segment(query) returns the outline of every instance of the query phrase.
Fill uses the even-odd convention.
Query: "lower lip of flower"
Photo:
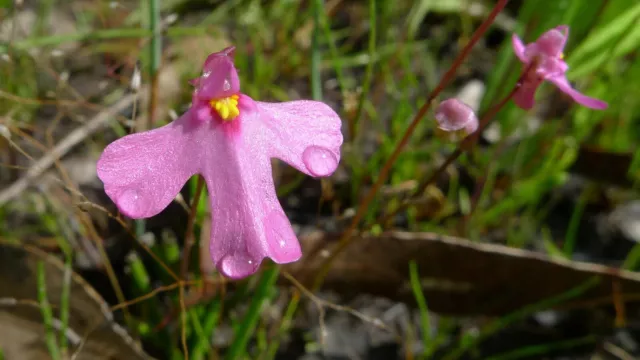
[[[231,121],[235,119],[240,113],[238,105],[239,95],[234,95],[225,98],[217,99],[212,99],[209,103],[212,109],[216,111],[223,121]]]

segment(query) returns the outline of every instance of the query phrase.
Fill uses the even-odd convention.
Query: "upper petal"
[[[528,62],[527,58],[525,55],[525,46],[520,38],[515,34],[513,34],[512,37],[512,43],[514,51],[514,52],[519,59],[524,63]]]
[[[585,95],[579,92],[572,87],[564,76],[558,76],[547,79],[549,81],[555,84],[561,91],[565,93],[571,97],[577,102],[582,105],[593,109],[602,110],[607,108],[608,104],[605,102]]]
[[[268,156],[279,158],[306,174],[316,177],[328,176],[334,172],[338,165],[340,158],[340,150],[343,140],[341,129],[341,120],[334,110],[322,102],[304,100],[278,103],[255,102],[257,112],[262,124],[270,131],[265,131]]]
[[[240,84],[236,68],[233,61],[235,47],[229,47],[219,52],[209,55],[204,64],[202,74],[199,78],[195,79],[191,82],[196,88],[194,95],[198,98],[208,100],[228,97],[232,95],[237,94],[240,90]]]
[[[559,57],[563,51],[568,37],[569,27],[565,25],[561,25],[542,34],[535,42],[539,51],[544,54],[550,57]]]
[[[106,147],[97,164],[97,173],[104,185],[105,191],[118,207],[123,214],[132,218],[143,218],[155,215],[161,211],[172,201],[188,179],[196,172],[199,163],[197,138],[198,134],[196,123],[191,120],[190,111],[170,124],[154,130],[128,135],[117,140]]]
[[[218,131],[211,135],[215,138],[208,149],[203,173],[209,190],[212,219],[210,251],[212,259],[221,273],[230,278],[242,278],[255,273],[263,258],[269,257],[277,263],[286,263],[298,260],[301,256],[300,246],[288,220],[276,196],[270,161],[265,151],[263,132],[264,128],[251,116],[242,117],[241,132],[233,133]]]

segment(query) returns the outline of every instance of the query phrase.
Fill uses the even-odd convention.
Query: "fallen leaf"
[[[596,305],[608,305],[612,304],[614,284],[619,290],[618,299],[628,302],[640,300],[640,274],[595,264],[550,258],[540,253],[500,245],[474,242],[463,239],[431,233],[388,232],[378,236],[367,236],[357,239],[343,252],[338,254],[325,280],[323,288],[334,290],[346,296],[366,293],[386,297],[398,301],[415,302],[408,282],[410,261],[416,261],[420,274],[423,290],[430,310],[440,313],[459,316],[474,315],[503,315],[564,293],[590,280],[594,276],[601,276],[601,281],[597,285],[561,306],[586,307]],[[292,275],[308,284],[315,276],[338,238],[336,235],[315,233],[301,237],[304,257],[301,261],[287,266]]]

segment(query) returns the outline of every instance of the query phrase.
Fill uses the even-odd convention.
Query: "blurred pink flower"
[[[435,117],[438,123],[438,127],[444,131],[451,132],[463,130],[466,134],[470,134],[474,132],[478,129],[478,119],[471,107],[456,98],[451,98],[440,103],[437,108],[435,113]]]
[[[524,109],[531,109],[534,104],[535,91],[544,80],[551,82],[577,102],[587,107],[595,109],[605,109],[608,105],[603,101],[586,96],[572,88],[565,75],[568,69],[568,65],[563,59],[563,51],[568,37],[569,27],[562,25],[548,31],[541,35],[536,41],[525,46],[522,41],[517,35],[513,34],[512,43],[516,56],[527,66],[533,67],[526,74],[514,96],[515,104]]]
[[[335,112],[324,103],[304,100],[279,103],[258,102],[241,93],[238,75],[233,62],[234,48],[230,47],[207,58],[201,76],[190,83],[195,86],[191,106],[181,117],[164,127],[123,137],[107,146],[97,164],[98,177],[103,181],[106,193],[116,204],[121,212],[131,218],[146,218],[156,215],[169,205],[190,177],[195,174],[202,174],[208,187],[212,222],[210,234],[210,251],[213,262],[221,273],[230,278],[242,278],[254,273],[264,257],[268,257],[278,264],[296,261],[301,257],[301,249],[293,230],[277,198],[272,175],[270,158],[275,157],[283,160],[302,172],[314,177],[324,177],[332,174],[338,166],[342,141],[341,120]]]

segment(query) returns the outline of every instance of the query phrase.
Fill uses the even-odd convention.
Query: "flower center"
[[[210,101],[210,105],[220,116],[224,121],[230,121],[236,118],[240,113],[238,106],[239,95],[233,95],[232,96],[220,99],[213,99]]]

